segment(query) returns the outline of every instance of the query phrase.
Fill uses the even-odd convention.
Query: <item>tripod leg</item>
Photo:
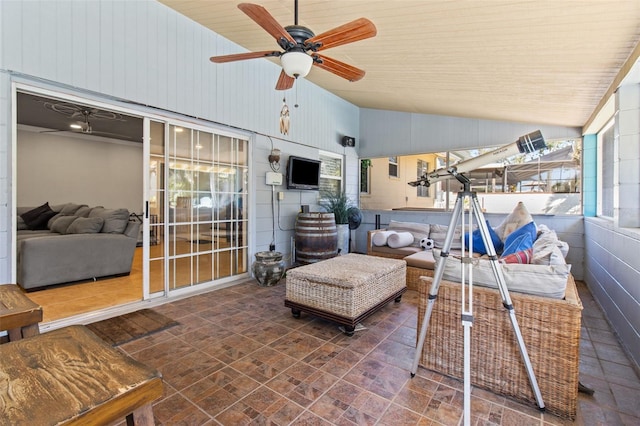
[[[440,283],[444,270],[444,266],[447,255],[448,256],[455,231],[458,215],[462,213],[462,197],[459,193],[454,208],[446,235],[442,250],[440,255],[443,259],[437,265],[431,287],[430,288],[427,307],[422,323],[411,372],[411,377],[414,377],[417,371],[419,361],[422,351],[434,303],[437,298]]]
[[[475,192],[472,195],[472,207],[478,219],[478,225],[481,232],[482,238],[488,253],[504,307],[508,310],[509,316],[517,341],[522,359],[525,365],[528,376],[540,410],[544,410],[545,406],[542,397],[537,381],[521,332],[517,319],[515,315],[515,311],[510,297],[501,266],[498,261],[497,255],[478,201]]]
[[[471,357],[471,353],[470,349],[471,345],[471,337],[472,317],[465,319],[465,315],[463,315],[464,339],[464,401],[464,425],[469,426],[471,417],[471,373],[470,375],[471,368],[470,363]]]

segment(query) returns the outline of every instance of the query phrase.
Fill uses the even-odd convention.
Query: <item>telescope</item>
[[[547,147],[540,130],[537,130],[521,137],[513,143],[506,145],[495,150],[467,160],[461,161],[447,168],[443,168],[424,174],[420,179],[408,183],[412,187],[421,186],[429,186],[433,183],[446,179],[453,176],[462,183],[469,182],[462,174],[479,168],[487,164],[498,162],[504,159],[519,153],[530,153]]]

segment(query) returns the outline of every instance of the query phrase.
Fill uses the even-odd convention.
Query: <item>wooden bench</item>
[[[43,317],[43,313],[42,308],[27,297],[16,284],[5,284],[0,286],[0,331],[8,331],[8,341],[15,341],[24,338],[34,336],[39,334],[39,328],[38,323],[42,321]]]
[[[107,424],[127,418],[127,424],[154,425],[152,402],[163,394],[163,386],[160,373],[146,366],[107,344],[84,326],[71,326],[0,346],[0,375],[2,382],[0,389],[0,423],[16,425],[70,425]]]

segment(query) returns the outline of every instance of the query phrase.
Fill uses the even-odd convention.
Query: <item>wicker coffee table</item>
[[[299,317],[302,311],[344,325],[346,335],[352,335],[356,325],[393,300],[400,302],[402,295],[406,290],[406,262],[402,260],[377,257],[352,253],[288,270],[286,278],[286,289],[285,306],[290,308],[294,317]]]

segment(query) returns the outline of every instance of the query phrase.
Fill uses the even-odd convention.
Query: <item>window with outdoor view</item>
[[[613,120],[598,134],[598,149],[600,158],[598,162],[599,189],[598,194],[598,215],[613,218],[614,214],[614,174],[615,152],[615,138]]]
[[[364,160],[360,160],[360,192],[367,194],[370,192],[370,174],[371,160],[367,159],[362,159]]]
[[[398,177],[398,157],[393,156],[395,157],[389,157],[389,160],[388,173],[390,177]]]
[[[321,152],[319,158],[321,161],[320,182],[320,194],[325,193],[329,193],[336,194],[341,192],[343,187],[342,183],[343,175],[343,161],[342,156],[326,152]]]
[[[416,178],[418,179],[424,175],[429,171],[428,162],[418,159],[417,162],[417,171]],[[429,197],[429,186],[417,186],[416,188],[418,197]]]
[[[531,214],[582,214],[582,184],[581,167],[582,139],[546,140],[547,148],[528,154],[518,154],[462,173],[471,181],[471,189],[477,193],[482,208],[489,212],[510,213],[525,192]],[[453,207],[461,184],[446,172],[448,167],[494,151],[502,146],[462,150],[407,155],[371,159],[370,180],[376,186],[370,188],[369,196],[361,200],[362,208],[385,209],[442,209],[449,212]],[[426,171],[431,172],[438,171],[444,177],[430,181],[428,185],[412,186],[408,182],[417,181]]]

